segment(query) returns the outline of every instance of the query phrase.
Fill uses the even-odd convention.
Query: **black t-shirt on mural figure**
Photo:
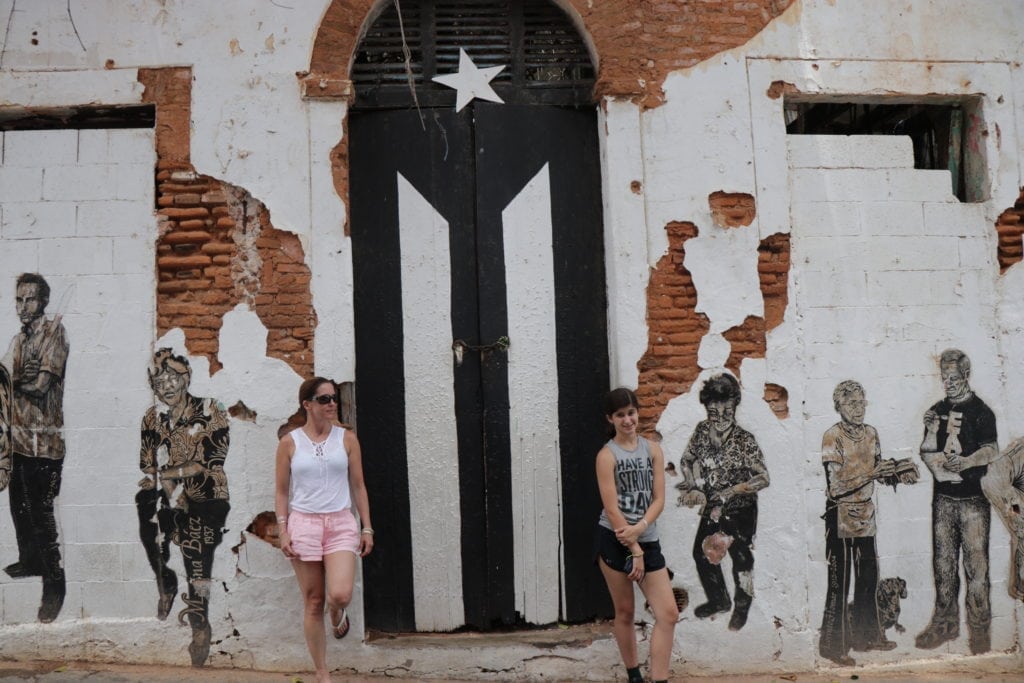
[[[955,454],[961,458],[969,456],[982,446],[988,444],[997,445],[997,431],[995,415],[991,410],[975,393],[963,403],[953,403],[947,397],[930,407],[940,418],[937,442],[939,451],[949,454]],[[934,493],[957,498],[965,498],[983,495],[980,481],[987,472],[987,465],[960,470],[961,482],[934,482]]]

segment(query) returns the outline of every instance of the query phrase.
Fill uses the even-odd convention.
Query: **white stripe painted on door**
[[[558,380],[555,329],[555,303],[552,224],[549,170],[546,164],[502,212],[508,318],[510,342],[508,368],[516,608],[528,623],[545,624],[558,620],[561,570],[560,461],[558,421]]]
[[[461,527],[458,454],[454,400],[451,307],[451,266],[448,223],[405,178],[398,174],[399,233],[401,259],[406,441],[409,484],[416,631],[448,631],[464,625],[461,555]]]

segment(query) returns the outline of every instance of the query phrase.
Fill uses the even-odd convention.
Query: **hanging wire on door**
[[[394,4],[397,12],[403,52],[405,71],[410,91],[418,114],[421,122],[422,129],[426,132],[425,120],[419,104],[413,75],[411,67],[411,51],[408,45],[404,29],[404,24],[399,0],[394,0]]]

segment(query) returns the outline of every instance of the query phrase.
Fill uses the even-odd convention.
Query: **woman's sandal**
[[[350,624],[346,609],[342,609],[341,614],[341,619],[338,624],[332,624],[332,628],[333,634],[336,639],[343,639],[349,630]]]

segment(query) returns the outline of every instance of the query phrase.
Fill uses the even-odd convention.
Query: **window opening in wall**
[[[805,101],[787,98],[784,109],[787,134],[832,135],[879,135],[910,136],[913,145],[915,169],[950,170],[953,193],[962,201],[983,201],[987,194],[987,177],[983,155],[984,145],[970,145],[970,138],[980,133],[980,98],[966,98],[950,102],[922,102],[874,103],[859,101]]]
[[[0,108],[0,131],[27,130],[82,129],[96,129],[153,128],[155,124],[155,105],[52,107],[47,108],[9,107]]]

